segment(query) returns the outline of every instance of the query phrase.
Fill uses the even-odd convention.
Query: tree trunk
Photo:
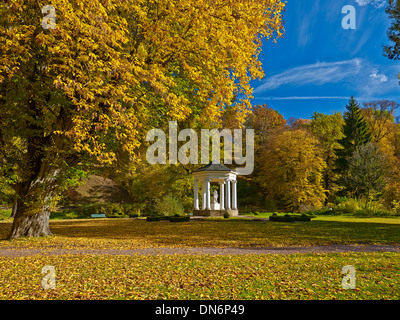
[[[53,171],[46,176],[35,180],[30,183],[23,186],[19,186],[17,194],[17,199],[13,206],[14,219],[11,231],[7,239],[14,239],[22,237],[35,237],[48,236],[52,235],[49,226],[49,221],[51,210],[52,201],[56,193],[57,188],[56,177],[60,171],[59,169]]]
[[[49,226],[50,208],[48,208],[33,214],[25,213],[21,210],[17,209],[15,218],[14,219],[12,229],[8,239],[14,239],[22,237],[35,237],[48,236],[52,235]]]
[[[365,209],[368,210],[369,204],[370,190],[371,189],[368,189],[366,198]]]
[[[17,198],[15,198],[14,203],[12,208],[12,212],[11,213],[10,218],[15,218],[18,204]]]

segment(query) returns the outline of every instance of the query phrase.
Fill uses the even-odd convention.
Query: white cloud
[[[336,83],[356,75],[361,69],[361,60],[356,58],[355,59],[335,62],[318,62],[314,64],[306,65],[290,69],[269,78],[261,85],[254,90],[254,94],[275,89],[287,85],[294,85],[298,86],[305,85],[321,85],[329,83]]]
[[[398,67],[395,65],[391,65],[387,66],[383,65],[371,65],[366,67],[361,79],[355,83],[355,87],[357,88],[360,95],[366,96],[381,95],[385,95],[390,92],[394,91],[398,91],[399,86],[398,75]]]
[[[258,100],[267,100],[275,101],[296,100],[349,100],[351,96],[288,96],[286,97],[268,97],[258,98]],[[361,97],[357,96],[356,99],[357,101],[372,100],[379,100],[382,98],[374,98],[369,96],[367,97]]]
[[[379,74],[379,70],[375,68],[375,70],[374,68],[369,76],[369,82],[372,84],[380,84],[388,81],[388,77],[384,74]]]
[[[290,96],[286,97],[270,97],[260,98],[258,99],[265,100],[310,100],[348,100],[349,98],[350,97],[340,96]]]
[[[355,0],[359,6],[365,6],[370,5],[370,4],[376,8],[380,8],[386,5],[386,0]]]

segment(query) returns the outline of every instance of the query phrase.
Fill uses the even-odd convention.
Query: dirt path
[[[67,254],[76,255],[162,255],[181,254],[196,255],[225,255],[264,254],[285,254],[328,253],[363,252],[400,252],[400,246],[380,245],[330,245],[326,246],[289,247],[268,247],[246,248],[215,248],[211,247],[187,248],[153,248],[131,249],[26,249],[22,248],[16,249],[8,248],[4,249],[0,249],[0,256],[13,257],[29,256],[38,254],[49,255],[65,255]]]

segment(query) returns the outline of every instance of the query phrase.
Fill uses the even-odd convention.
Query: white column
[[[230,179],[226,180],[226,200],[225,209],[227,210],[231,209],[231,198],[230,191],[231,193],[230,186],[230,180],[228,180]]]
[[[210,192],[210,179],[206,179],[206,208],[207,210],[211,210]]]
[[[224,199],[225,201],[225,194],[224,192],[225,182],[220,182],[220,210],[225,210]]]
[[[233,210],[237,210],[237,182],[238,181],[234,180],[232,182],[232,208]]]
[[[202,210],[205,210],[206,208],[206,201],[207,203],[206,194],[206,181],[202,181]]]
[[[198,181],[196,178],[194,181],[194,210],[199,210],[199,206],[198,189]]]

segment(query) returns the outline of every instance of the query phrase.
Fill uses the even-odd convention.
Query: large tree
[[[278,0],[248,1],[191,0],[185,1],[155,0],[52,0],[56,15],[55,29],[42,29],[42,8],[47,4],[39,0],[7,0],[0,5],[0,171],[17,193],[15,216],[10,238],[25,236],[46,236],[51,234],[49,227],[50,206],[66,169],[74,166],[85,157],[107,164],[113,163],[119,154],[134,160],[149,128],[164,125],[170,120],[198,122],[204,125],[219,123],[226,109],[233,111],[241,123],[250,111],[251,79],[263,77],[259,56],[263,38],[270,39],[283,34],[282,15],[284,3]]]
[[[378,100],[364,103],[364,107],[362,113],[366,121],[368,122],[371,134],[372,142],[380,143],[386,140],[390,136],[393,131],[395,124],[394,122],[395,118],[395,113],[399,106],[395,101],[383,100]]]
[[[253,172],[252,177],[253,182],[257,183],[257,179],[259,174],[259,171],[262,165],[262,154],[268,146],[272,137],[275,132],[280,130],[284,130],[286,126],[286,121],[282,115],[277,111],[265,104],[261,106],[259,105],[254,106],[252,114],[249,117],[246,123],[246,128],[253,129],[255,134],[254,141],[254,151],[255,167]]]
[[[362,110],[359,104],[352,95],[346,107],[346,111],[343,116],[345,122],[343,128],[343,137],[337,142],[340,144],[340,148],[336,149],[337,158],[335,161],[335,170],[338,174],[345,175],[349,167],[348,160],[358,148],[360,146],[370,142],[372,138],[369,125],[362,113]]]
[[[265,148],[262,157],[259,179],[261,184],[267,191],[267,196],[279,203],[281,208],[287,210],[300,210],[302,206],[311,207],[318,207],[322,206],[325,199],[325,191],[323,185],[323,172],[326,167],[318,141],[310,132],[304,129],[293,129],[295,130],[278,131],[271,137],[270,142]]]
[[[385,177],[386,175],[386,155],[379,148],[379,146],[373,143],[367,143],[358,147],[348,161],[349,165],[349,173],[343,178],[356,196],[365,196],[365,207],[368,208],[369,201],[375,199],[381,195],[386,185]]]
[[[385,179],[386,185],[385,189],[383,193],[383,199],[389,207],[395,202],[400,201],[400,159],[399,154],[400,146],[399,142],[400,132],[400,126],[394,122],[395,116],[395,112],[398,108],[398,104],[396,102],[387,100],[382,100],[378,101],[372,101],[364,104],[363,114],[371,129],[372,137],[372,142],[376,143],[379,146],[380,152],[384,154],[387,162]]]
[[[318,138],[325,162],[326,162],[326,167],[323,174],[323,181],[326,194],[325,205],[330,201],[332,202],[336,191],[338,190],[338,186],[336,185],[337,175],[334,171],[335,163],[337,158],[335,150],[342,148],[338,141],[344,137],[343,131],[344,121],[342,114],[338,112],[330,115],[326,115],[321,113],[315,112],[312,117],[312,121],[310,127],[313,134]]]
[[[400,60],[400,0],[388,0],[388,5],[386,8],[386,12],[392,21],[392,23],[387,33],[388,37],[392,44],[384,47],[384,55],[390,59],[395,60]]]

